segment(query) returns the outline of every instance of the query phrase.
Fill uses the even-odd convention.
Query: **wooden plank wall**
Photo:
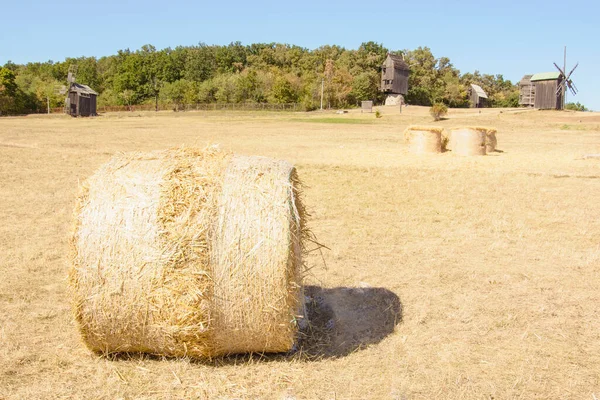
[[[382,73],[381,89],[383,92],[390,93],[401,94],[406,95],[408,91],[408,83],[409,71],[400,69],[394,68],[394,64],[392,60],[388,57],[385,63],[385,73],[383,70]]]
[[[534,107],[538,109],[562,109],[562,94],[557,95],[556,92],[558,84],[558,80],[549,80],[545,81],[535,81],[535,103]]]
[[[519,102],[520,105],[529,106],[534,106],[535,98],[535,86],[533,83],[526,85],[520,85],[520,89]]]

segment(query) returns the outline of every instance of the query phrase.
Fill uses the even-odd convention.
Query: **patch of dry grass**
[[[0,398],[96,398],[394,398],[600,398],[600,291],[600,221],[599,217],[600,165],[597,159],[582,159],[583,154],[600,153],[599,114],[516,110],[452,110],[439,127],[481,125],[498,127],[498,152],[484,157],[460,158],[450,152],[426,157],[410,155],[401,133],[409,125],[429,122],[426,107],[385,108],[382,120],[351,111],[351,118],[373,120],[368,124],[322,124],[323,114],[261,113],[146,113],[131,119],[126,112],[90,119],[34,117],[0,119],[0,301]],[[90,355],[80,341],[70,313],[67,285],[68,236],[78,183],[118,151],[143,151],[216,142],[236,153],[265,155],[294,162],[306,186],[304,199],[312,214],[311,229],[328,248],[309,256],[312,311],[317,323],[301,355],[231,357],[209,363],[135,356],[111,360]],[[587,127],[576,132],[560,129],[565,124]],[[315,118],[315,123],[293,120]]]

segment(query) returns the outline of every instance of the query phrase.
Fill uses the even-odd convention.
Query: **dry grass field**
[[[408,124],[430,124],[427,108],[407,107],[400,116],[396,107],[384,108],[381,120],[372,114],[201,112],[175,113],[115,113],[86,120],[61,116],[0,118],[0,399],[365,399],[600,399],[600,159],[581,156],[600,152],[600,115],[592,113],[548,112],[522,110],[452,110],[440,126],[487,125],[498,128],[498,152],[484,157],[459,157],[448,152],[439,155],[419,156],[410,154],[401,134]],[[77,185],[117,151],[148,150],[184,146],[202,146],[219,142],[226,150],[286,159],[294,163],[306,185],[305,202],[311,213],[310,228],[327,249],[310,253],[307,293],[313,305],[314,328],[299,353],[275,356],[240,356],[204,362],[133,355],[109,359],[90,354],[82,345],[71,316],[67,283],[69,234]]]

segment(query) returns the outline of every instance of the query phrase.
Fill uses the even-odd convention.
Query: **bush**
[[[375,113],[375,117],[377,118],[381,118],[382,116],[382,112],[381,114],[380,110],[376,110]]]
[[[567,110],[582,111],[588,111],[588,109],[583,105],[578,102],[576,103],[568,103],[565,105],[565,109]]]
[[[300,103],[302,110],[307,111],[313,111],[319,108],[318,105],[310,94],[306,94],[301,98]]]
[[[442,119],[446,114],[447,116],[448,109],[446,105],[442,103],[435,103],[430,109],[430,113],[436,122]]]

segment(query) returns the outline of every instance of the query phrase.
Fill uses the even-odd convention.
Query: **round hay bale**
[[[450,145],[453,152],[455,154],[463,156],[486,155],[486,134],[487,130],[486,128],[472,127],[464,127],[460,128],[454,128],[450,130]]]
[[[409,126],[404,133],[405,139],[409,144],[409,150],[413,153],[417,154],[438,153],[442,152],[442,133],[443,129],[438,127],[414,126]]]
[[[244,352],[282,352],[291,350],[297,337],[297,323],[302,307],[302,258],[304,250],[304,210],[299,197],[299,183],[294,166],[286,162],[260,157],[235,156],[210,148],[205,150],[183,149],[158,152],[121,154],[114,157],[84,183],[75,212],[75,227],[72,239],[73,261],[70,276],[75,316],[84,342],[92,351],[104,353],[142,352],[168,356],[211,357]]]

